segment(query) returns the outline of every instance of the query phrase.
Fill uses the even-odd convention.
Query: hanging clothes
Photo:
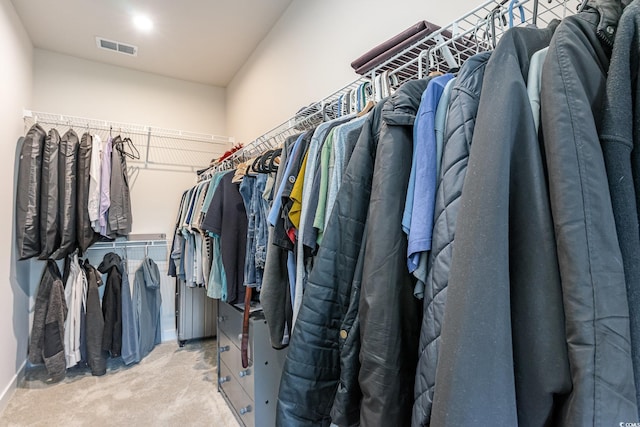
[[[109,237],[110,231],[108,228],[108,211],[110,207],[111,199],[110,190],[111,192],[112,157],[113,145],[113,141],[110,136],[105,143],[102,152],[101,173],[100,188],[99,223],[100,229],[99,233],[105,237]]]
[[[531,57],[527,85],[527,91],[530,103],[536,129],[539,131],[540,123],[540,95],[543,64],[549,49],[548,47],[547,47],[537,52]]]
[[[24,260],[39,255],[41,251],[40,218],[40,208],[41,202],[40,198],[43,154],[46,132],[39,124],[34,124],[18,143],[20,147],[20,153],[17,188],[16,193],[16,239],[19,259]]]
[[[207,295],[209,298],[220,299],[223,301],[227,301],[227,286],[226,275],[222,261],[220,241],[220,236],[212,233],[207,233],[208,237],[211,241],[211,249],[209,277],[207,283]],[[201,219],[200,226],[202,230],[206,232],[204,225],[204,218],[205,218],[216,190],[225,172],[218,172],[212,176],[210,183],[201,212]]]
[[[61,237],[59,223],[59,187],[58,178],[60,141],[61,141],[58,131],[55,128],[48,131],[43,150],[41,183],[40,202],[40,221],[41,251],[39,259],[44,260],[48,259],[59,246]]]
[[[229,172],[223,176],[212,198],[210,206],[201,228],[220,236],[221,255],[226,277],[227,289],[227,302],[234,304],[243,301],[245,293],[244,284],[244,263],[246,251],[247,225],[247,218],[242,197],[239,192],[239,185],[232,182],[234,172]]]
[[[367,115],[352,120],[346,123],[337,126],[334,135],[333,154],[334,162],[332,175],[329,180],[329,186],[327,194],[324,229],[326,229],[343,177],[361,130],[365,122]]]
[[[413,138],[413,150],[411,174],[402,222],[403,229],[408,235],[408,246],[407,261],[409,272],[413,273],[418,267],[420,254],[431,250],[433,223],[433,216],[438,175],[437,144],[435,126],[435,118],[438,104],[448,82],[454,77],[451,73],[433,78],[422,97],[417,115]],[[426,277],[426,270],[421,278],[424,281]]]
[[[337,126],[330,130],[320,151],[320,165],[319,169],[320,177],[319,184],[318,201],[314,217],[313,225],[316,232],[316,241],[317,245],[321,244],[324,228],[325,218],[325,214],[327,203],[327,197],[330,175],[333,167],[330,163],[331,154],[333,151],[334,137]]]
[[[412,426],[427,426],[429,423],[435,385],[436,368],[438,364],[442,325],[446,300],[448,279],[452,256],[456,224],[472,140],[486,65],[491,53],[483,52],[468,59],[461,68],[453,86],[447,116],[440,178],[436,195],[432,247],[430,254],[428,275],[425,285],[422,322],[419,349],[419,358],[416,373]]]
[[[76,226],[77,218],[76,214],[77,188],[77,175],[78,153],[79,140],[77,135],[73,129],[69,129],[62,137],[58,157],[58,188],[59,192],[58,201],[58,207],[59,229],[61,236],[59,247],[50,256],[55,259],[62,259],[73,252],[77,247],[77,241]]]
[[[266,174],[258,174],[256,177],[248,175],[244,176],[239,189],[243,199],[248,218],[247,239],[247,246],[245,260],[244,280],[245,286],[247,286],[261,290],[265,264],[267,239],[268,237],[266,216],[269,208],[262,196],[267,179]]]
[[[65,299],[68,312],[65,321],[64,343],[66,362],[66,367],[70,368],[76,365],[82,360],[81,353],[81,339],[80,339],[82,319],[84,315],[83,310],[83,301],[86,305],[87,280],[83,270],[80,266],[77,253],[69,256],[68,262],[69,268],[69,275],[65,287]]]
[[[355,115],[348,115],[320,124],[315,130],[309,146],[302,196],[302,205],[300,217],[300,224],[297,237],[298,241],[295,257],[295,280],[293,280],[295,287],[295,294],[292,298],[293,322],[294,327],[302,302],[302,296],[306,286],[308,275],[311,269],[310,258],[317,250],[317,231],[313,225],[318,202],[320,181],[319,169],[321,158],[320,158],[322,147],[329,132],[335,127],[351,120]]]
[[[44,364],[51,381],[56,382],[61,381],[66,376],[66,364],[64,342],[64,326],[67,310],[64,287],[58,266],[53,260],[48,260],[39,283],[34,310],[34,316],[29,347],[29,361],[34,364]]]
[[[92,375],[99,376],[106,374],[106,355],[102,348],[102,344],[104,328],[104,319],[101,307],[99,288],[103,284],[101,276],[97,270],[90,264],[88,260],[84,260],[83,268],[87,279],[86,310],[86,348],[87,356],[86,361],[91,370]]]
[[[104,328],[102,345],[102,349],[109,352],[112,358],[121,356],[122,342],[122,299],[121,295],[122,287],[122,259],[116,254],[111,252],[106,254],[98,267],[98,271],[103,274],[107,274],[106,284],[102,302],[102,308],[104,319]]]
[[[444,141],[444,130],[451,93],[456,78],[452,78],[447,83],[443,91],[437,106],[433,127],[435,132],[436,150],[436,186],[438,186],[441,178],[441,170],[442,156]],[[431,250],[427,252],[420,252],[416,268],[413,272],[414,277],[417,279],[414,291],[414,296],[420,299],[424,299],[425,285],[429,270],[428,261]],[[438,219],[434,211],[433,222]],[[434,208],[437,203],[437,199],[434,199]],[[432,234],[434,228],[432,223]],[[433,235],[432,237],[432,248],[433,246]]]
[[[416,303],[413,299],[411,278],[406,269],[406,239],[395,244],[390,252],[388,243],[402,237],[389,225],[397,210],[399,225],[402,213],[397,198],[404,200],[409,176],[411,145],[410,135],[419,101],[428,81],[418,81],[403,85],[393,96],[392,101],[383,101],[376,106],[363,127],[346,172],[304,293],[296,333],[292,336],[281,381],[276,422],[280,425],[329,425],[332,421],[342,425],[353,425],[359,422],[375,425],[384,423],[406,425],[409,421],[417,350],[418,314]],[[376,348],[360,349],[365,335]],[[373,200],[378,200],[377,214],[371,218]],[[361,296],[360,282],[372,284]],[[386,344],[392,337],[400,340],[392,344]],[[361,250],[363,239],[368,250]],[[375,187],[376,199],[371,193]]]
[[[93,230],[97,233],[100,233],[100,210],[101,188],[101,172],[102,154],[103,146],[101,138],[96,134],[92,136],[92,142],[89,177],[90,175],[89,190],[89,194],[87,203],[89,216]]]
[[[112,141],[111,162],[110,187],[109,193],[110,199],[108,214],[108,228],[110,237],[122,236],[126,236],[131,232],[132,224],[132,219],[130,193],[127,170],[126,156],[124,152],[123,141],[119,135]]]
[[[138,269],[135,274],[133,297],[134,319],[138,324],[140,360],[152,351],[155,346],[161,342],[161,311],[160,274],[157,264],[151,259],[146,257]]]
[[[542,72],[541,118],[544,147],[547,157],[548,179],[553,221],[558,247],[560,273],[564,305],[566,336],[572,387],[563,410],[562,421],[579,425],[605,425],[607,420],[638,419],[630,344],[629,312],[621,250],[617,237],[615,220],[598,130],[601,126],[606,84],[606,71],[609,67],[609,48],[601,42],[611,37],[609,27],[602,24],[612,17],[605,11],[590,7],[585,12],[564,19],[553,37]]]
[[[77,196],[75,202],[77,231],[76,234],[80,251],[80,255],[84,254],[89,247],[96,241],[98,237],[92,227],[89,212],[89,203],[91,180],[91,167],[93,144],[93,137],[88,133],[84,133],[81,139],[77,154]]]
[[[176,218],[174,234],[170,251],[170,258],[168,271],[168,275],[172,277],[178,277],[178,273],[181,255],[182,239],[182,235],[178,230],[180,226],[182,211],[188,195],[188,191],[185,191],[182,195],[178,210],[177,218]]]
[[[515,28],[504,34],[487,63],[457,222],[437,369],[431,424],[452,425],[468,423],[515,425],[520,422],[543,426],[554,415],[554,396],[566,394],[571,388],[566,352],[562,298],[552,218],[544,175],[544,164],[526,89],[529,60],[534,53],[548,45],[555,29],[554,25],[547,29]],[[504,402],[499,406],[490,402]]]
[[[126,366],[141,361],[140,348],[140,335],[138,317],[137,313],[138,307],[133,303],[132,296],[132,291],[128,275],[127,261],[123,260],[121,265],[122,273],[122,289],[121,293],[122,299],[122,351],[121,355]]]
[[[640,2],[636,1],[626,7],[619,23],[608,72],[600,137],[608,180],[617,235],[621,251],[629,310],[631,349],[635,383],[637,405],[640,409],[640,266],[637,262],[640,256],[640,233],[638,223],[640,217],[639,202],[640,193],[640,99],[637,92],[638,76],[638,52],[640,52]]]
[[[268,229],[266,258],[260,300],[270,333],[271,346],[278,349],[288,346],[292,322],[292,307],[289,278],[287,271],[287,251],[279,246],[275,245],[275,232],[274,227],[269,225]],[[279,187],[285,175],[285,169],[290,151],[297,140],[298,136],[291,136],[285,140],[281,154],[280,165],[276,173],[270,193],[275,193],[275,189]],[[267,195],[267,199],[274,200],[275,194],[273,196]],[[300,238],[300,230],[297,237]]]

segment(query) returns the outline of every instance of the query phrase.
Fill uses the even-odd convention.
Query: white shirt
[[[102,151],[102,142],[100,137],[96,133],[93,137],[90,166],[90,181],[89,186],[88,209],[90,221],[93,229],[98,233],[100,229],[99,223],[100,209],[100,199],[101,177]]]
[[[82,311],[84,296],[87,286],[87,280],[83,269],[80,267],[77,252],[73,257],[70,267],[69,276],[65,288],[65,299],[68,310],[67,316],[65,320],[64,343],[66,362],[66,367],[71,368],[81,361],[80,338]]]

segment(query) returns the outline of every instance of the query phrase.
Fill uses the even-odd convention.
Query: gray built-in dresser
[[[287,350],[276,350],[271,347],[267,323],[261,310],[251,314],[249,324],[249,340],[248,351],[249,365],[246,369],[242,367],[241,348],[243,312],[235,306],[219,301],[218,312],[218,388],[239,421],[246,427],[275,427],[275,416],[279,385]]]

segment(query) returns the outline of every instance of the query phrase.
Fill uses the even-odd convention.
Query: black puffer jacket
[[[332,421],[330,415],[337,389],[341,407],[336,409],[336,415],[341,415],[340,425],[349,425],[359,421],[359,389],[352,398],[353,390],[346,389],[346,384],[338,382],[341,377],[357,378],[358,351],[353,351],[353,345],[359,345],[359,335],[351,335],[352,330],[344,321],[351,304],[351,292],[358,256],[360,252],[369,203],[377,140],[380,130],[382,108],[386,101],[382,101],[370,114],[365,124],[348,166],[325,232],[324,237],[303,295],[302,304],[290,342],[280,386],[277,408],[276,425],[284,427],[293,426],[329,426]],[[353,316],[357,316],[359,298],[353,301],[356,311],[347,322],[353,323]],[[341,361],[341,355],[348,356],[348,360]],[[343,407],[349,401],[353,406]]]
[[[104,326],[102,344],[102,349],[110,352],[112,358],[121,356],[122,342],[122,300],[121,296],[122,284],[121,258],[117,254],[110,252],[105,255],[103,260],[98,267],[98,271],[104,274],[108,274],[102,302],[102,310],[104,318]]]
[[[608,426],[613,423],[638,421],[631,356],[628,307],[622,258],[616,231],[605,165],[598,135],[598,128],[601,124],[606,81],[610,52],[602,45],[597,29],[602,19],[594,9],[564,20],[555,33],[542,71],[541,119],[548,170],[549,191],[558,248],[566,324],[566,339],[571,370],[572,388],[562,411],[562,424],[574,426]]]
[[[46,133],[40,125],[36,124],[30,128],[25,137],[21,138],[22,144],[20,152],[18,179],[16,195],[16,235],[19,260],[26,259],[39,255],[41,250],[39,217],[40,209],[40,189],[42,169],[42,154]]]
[[[61,259],[65,257],[75,250],[77,246],[76,231],[76,216],[77,172],[78,152],[79,140],[77,134],[70,128],[63,136],[60,143],[60,149],[58,155],[58,196],[59,228],[61,239],[59,246],[51,256],[53,259]]]
[[[280,389],[276,422],[278,426],[328,425],[333,422],[339,425],[408,425],[410,421],[420,319],[417,301],[413,297],[413,281],[406,268],[407,240],[400,227],[411,164],[413,125],[421,96],[429,80],[421,80],[406,83],[392,96],[374,109],[363,128],[348,166],[325,232],[323,241],[307,285],[286,361]]]
[[[549,44],[554,29],[513,28],[504,34],[487,64],[458,215],[436,377],[431,426],[534,426],[555,425],[556,404],[571,388],[564,330],[563,304],[553,223],[546,184],[544,163],[526,88],[530,56]]]
[[[440,336],[446,298],[448,281],[453,249],[453,245],[460,202],[476,118],[485,68],[491,53],[485,52],[468,59],[461,69],[452,89],[445,130],[440,181],[438,185],[434,217],[435,219],[431,253],[429,261],[430,267],[425,284],[423,318],[420,336],[419,359],[416,374],[412,425],[417,426],[429,425],[429,421],[435,385],[435,376],[440,344]]]

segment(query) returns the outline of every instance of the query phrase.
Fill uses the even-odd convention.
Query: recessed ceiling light
[[[142,15],[138,15],[134,17],[134,24],[136,28],[142,31],[148,32],[149,31],[153,28],[153,24],[151,20],[148,16]]]

